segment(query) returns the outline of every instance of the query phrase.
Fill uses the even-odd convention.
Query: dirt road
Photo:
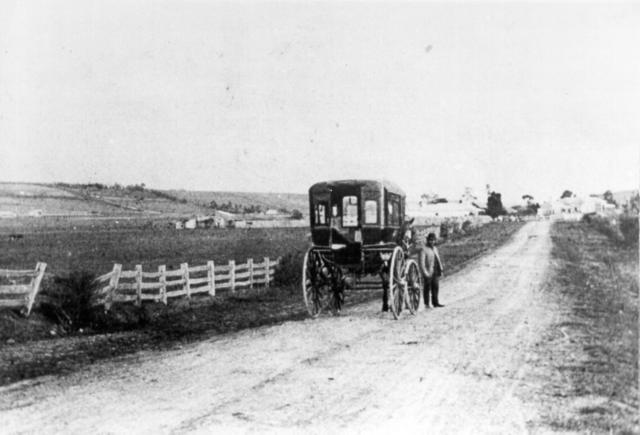
[[[507,245],[441,281],[442,309],[428,309],[413,316],[406,314],[398,322],[379,312],[379,302],[349,308],[341,315],[248,330],[168,352],[144,353],[96,365],[69,376],[40,378],[0,389],[0,413],[3,432],[64,433],[177,433],[246,432],[378,433],[402,430],[419,433],[523,433],[538,416],[533,389],[530,384],[535,367],[535,342],[555,315],[540,293],[549,261],[550,243],[548,222],[530,222]]]

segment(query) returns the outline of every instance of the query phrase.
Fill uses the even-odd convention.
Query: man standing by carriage
[[[422,245],[419,249],[419,258],[418,263],[424,279],[424,301],[425,307],[429,307],[429,299],[433,307],[444,307],[439,302],[438,296],[439,290],[439,280],[443,273],[443,265],[437,248],[435,245],[436,238],[435,233],[429,233],[426,238],[426,245]]]

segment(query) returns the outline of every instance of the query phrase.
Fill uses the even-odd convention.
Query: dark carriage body
[[[384,254],[392,251],[398,244],[398,240],[404,220],[405,210],[405,192],[395,184],[385,180],[340,180],[315,183],[309,190],[310,223],[313,247],[330,258],[332,262],[350,271],[358,273],[377,273],[382,265]]]
[[[312,239],[312,245],[307,252],[303,261],[302,286],[304,300],[310,315],[315,317],[327,306],[334,312],[339,312],[344,301],[345,288],[353,288],[353,282],[348,276],[358,278],[364,275],[377,275],[381,281],[383,292],[383,310],[390,309],[396,320],[406,304],[412,314],[418,310],[421,292],[421,276],[416,262],[406,257],[406,245],[402,241],[407,224],[405,217],[405,193],[395,184],[385,180],[339,180],[316,183],[309,190],[310,223]]]

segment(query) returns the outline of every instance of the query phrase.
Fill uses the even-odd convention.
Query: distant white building
[[[602,199],[597,197],[576,197],[562,198],[552,202],[546,202],[542,204],[538,214],[547,216],[554,215],[558,217],[577,219],[581,217],[585,214],[607,214],[615,212],[615,206],[606,202]]]
[[[452,202],[432,204],[426,204],[418,202],[407,202],[407,215],[412,217],[421,218],[432,218],[437,217],[442,218],[453,217],[476,216],[483,210],[468,202]]]
[[[1,211],[0,209],[0,218],[17,218],[17,213],[10,211]]]
[[[188,219],[184,224],[184,228],[187,229],[195,229],[197,226],[197,219],[195,218],[190,218],[192,219]]]
[[[611,204],[600,198],[594,197],[587,197],[581,205],[581,212],[585,214],[593,213],[602,214],[607,213],[607,211],[615,209],[615,205]]]

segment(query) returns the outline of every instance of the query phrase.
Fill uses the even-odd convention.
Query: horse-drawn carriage
[[[317,183],[309,188],[310,220],[312,246],[304,257],[302,283],[304,300],[309,314],[315,318],[325,307],[336,313],[343,306],[345,290],[353,287],[353,283],[367,276],[377,276],[381,278],[385,299],[383,305],[387,304],[396,320],[406,305],[412,314],[417,311],[422,287],[421,273],[416,262],[408,257],[408,245],[404,240],[407,223],[405,219],[405,194],[399,187],[389,181],[371,180],[343,180]]]

